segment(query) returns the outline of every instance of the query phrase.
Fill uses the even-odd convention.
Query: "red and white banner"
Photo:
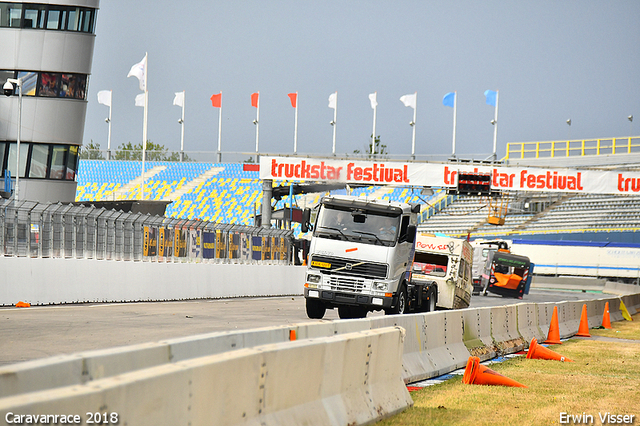
[[[453,188],[457,186],[457,176],[459,172],[486,173],[492,175],[491,188],[508,191],[525,191],[616,194],[632,194],[640,192],[640,172],[583,170],[573,169],[464,165],[433,163],[408,163],[389,161],[346,160],[288,157],[270,157],[262,156],[260,160],[260,179],[297,181],[299,182],[312,181],[338,182],[377,185],[418,186],[441,188]]]

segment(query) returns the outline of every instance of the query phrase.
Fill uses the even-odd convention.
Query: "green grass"
[[[377,423],[382,426],[399,425],[556,425],[560,423],[560,413],[564,412],[573,415],[587,414],[593,416],[595,426],[600,424],[599,413],[635,415],[633,424],[640,424],[640,343],[600,341],[593,339],[572,339],[560,345],[551,345],[549,348],[575,361],[571,363],[542,360],[530,360],[523,356],[514,358],[499,364],[492,364],[489,368],[523,384],[529,388],[519,388],[496,386],[464,385],[460,376],[439,385],[431,386],[412,393],[414,406],[394,417]],[[640,314],[633,316],[634,322],[623,321],[612,323],[612,330],[590,329],[591,336],[600,336],[640,340]]]

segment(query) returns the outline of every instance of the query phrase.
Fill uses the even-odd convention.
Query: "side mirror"
[[[406,241],[410,243],[414,243],[417,229],[415,225],[409,225],[407,228],[407,230]]]
[[[307,208],[306,210],[305,208],[302,214],[301,231],[305,233],[308,232],[310,228],[310,224],[311,210]]]

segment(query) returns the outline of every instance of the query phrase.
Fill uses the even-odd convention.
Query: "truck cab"
[[[403,313],[407,306],[407,286],[409,281],[414,250],[414,241],[419,205],[414,205],[346,196],[326,196],[321,201],[318,208],[309,250],[304,291],[307,315],[311,318],[323,318],[327,309],[337,308],[340,318],[364,318],[369,311],[383,310],[387,313]]]

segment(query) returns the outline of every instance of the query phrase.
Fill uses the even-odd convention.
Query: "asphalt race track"
[[[151,302],[108,304],[81,304],[18,308],[0,308],[0,365],[89,350],[158,341],[165,339],[212,332],[320,321],[307,319],[303,296],[291,297],[246,298],[165,302]],[[554,302],[593,299],[605,297],[602,293],[587,293],[572,291],[554,291],[533,289],[522,301],[493,295],[472,297],[471,307],[499,306],[523,302]],[[324,320],[338,320],[337,310],[328,310]],[[372,312],[369,316],[384,315],[380,312]]]

